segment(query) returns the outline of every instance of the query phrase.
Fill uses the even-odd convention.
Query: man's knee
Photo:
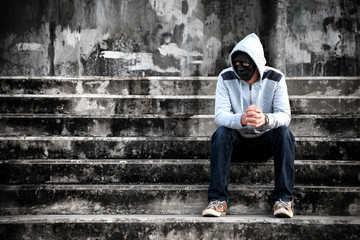
[[[220,126],[213,135],[212,137],[212,141],[226,142],[227,140],[231,139],[231,137],[234,133],[235,130],[222,126]]]
[[[287,126],[281,126],[275,129],[274,130],[276,136],[281,138],[284,139],[288,139],[292,141],[294,141],[294,138],[290,130]]]
[[[230,129],[223,126],[220,126],[215,132],[213,135],[213,139],[215,137],[220,138],[226,136],[230,133]]]

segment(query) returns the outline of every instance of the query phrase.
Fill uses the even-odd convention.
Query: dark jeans
[[[244,138],[235,130],[224,127],[219,127],[212,137],[211,150],[211,179],[208,191],[208,197],[209,201],[216,200],[229,202],[228,191],[230,171],[230,165],[231,161],[235,162],[254,161],[256,162],[268,160],[274,156],[275,179],[275,187],[270,197],[273,203],[278,200],[291,201],[293,197],[294,177],[295,139],[288,128],[283,126],[276,129],[273,129],[256,138]]]

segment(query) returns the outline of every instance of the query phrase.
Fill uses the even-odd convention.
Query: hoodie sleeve
[[[288,94],[287,90],[287,86],[285,81],[285,77],[283,76],[279,82],[275,90],[273,101],[273,113],[271,113],[267,114],[269,118],[269,124],[265,126],[268,129],[273,129],[277,128],[281,126],[289,126],[291,119],[291,112]]]
[[[241,122],[241,118],[242,114],[234,114],[232,109],[231,102],[228,89],[227,88],[221,75],[221,73],[218,78],[217,87],[216,86],[215,108],[215,121],[218,127],[223,126],[233,129],[238,129],[242,128]]]

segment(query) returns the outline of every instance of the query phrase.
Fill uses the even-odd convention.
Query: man
[[[287,88],[284,75],[279,71],[273,68],[265,66],[266,62],[262,45],[258,37],[254,33],[247,36],[234,47],[229,58],[231,67],[224,70],[219,74],[216,91],[215,108],[215,121],[218,127],[217,131],[212,135],[211,150],[211,179],[208,191],[209,206],[203,211],[203,216],[225,216],[229,202],[228,195],[228,190],[231,161],[263,161],[274,157],[275,179],[275,187],[270,197],[274,205],[274,216],[279,217],[293,217],[291,202],[293,197],[295,148],[293,135],[288,128],[291,118],[290,106],[288,98]]]

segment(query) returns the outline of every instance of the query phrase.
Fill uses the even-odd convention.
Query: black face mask
[[[256,68],[257,68],[255,63],[252,59],[248,54],[244,52],[238,51],[233,54],[232,61],[233,67],[236,72],[240,78],[241,79],[247,81],[249,81],[251,79],[255,72]]]

